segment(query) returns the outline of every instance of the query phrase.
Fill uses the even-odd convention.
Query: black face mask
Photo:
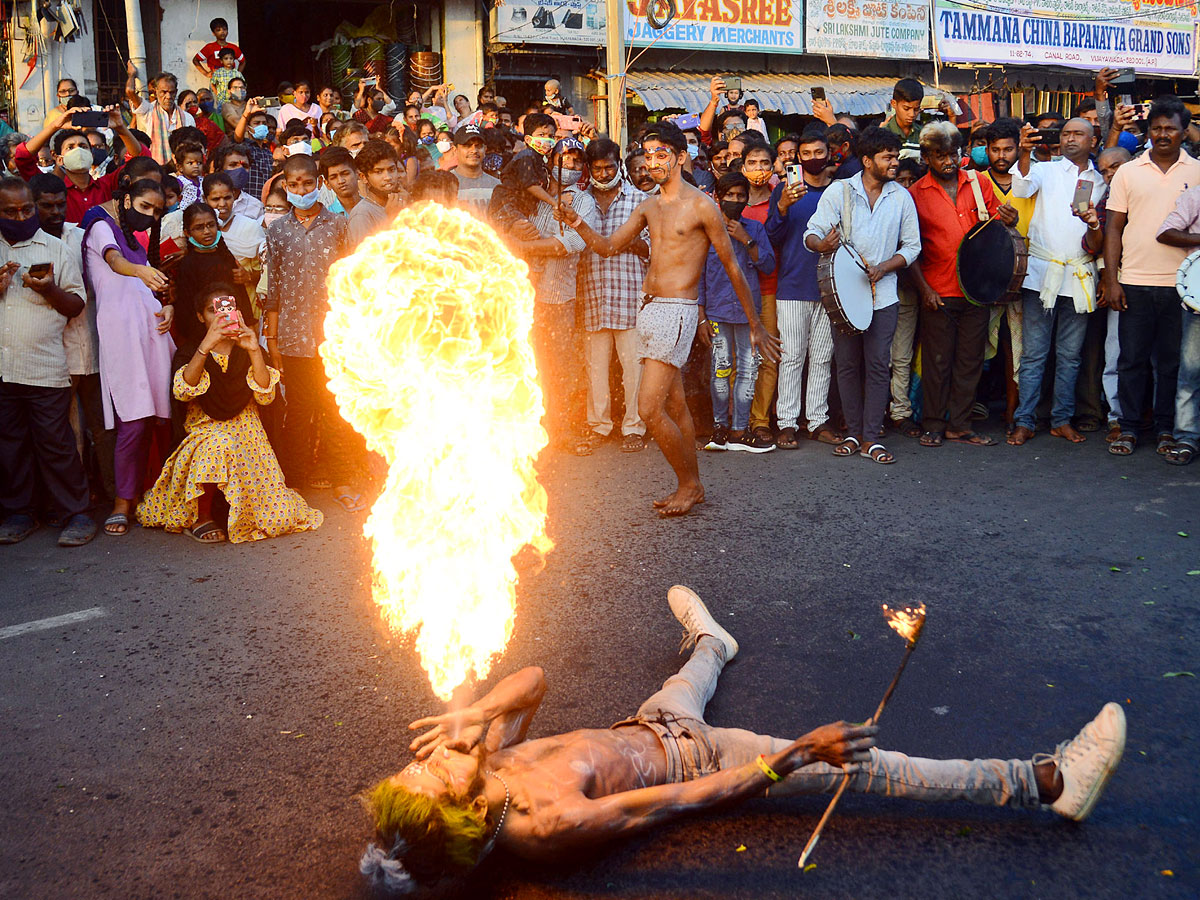
[[[720,205],[721,211],[728,219],[736,221],[740,219],[747,204],[745,201],[739,201],[721,200]]]
[[[0,236],[10,244],[16,244],[31,239],[40,227],[39,217],[35,214],[23,220],[0,218]]]
[[[123,210],[124,219],[133,231],[149,231],[156,221],[155,217],[131,208]]]
[[[799,161],[804,171],[810,174],[816,175],[822,172],[826,168],[833,164],[829,158],[812,158]]]

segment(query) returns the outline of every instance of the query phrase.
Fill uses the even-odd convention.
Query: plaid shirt
[[[577,279],[577,269],[582,251],[587,249],[585,241],[573,229],[564,226],[560,234],[560,224],[554,217],[554,206],[543,201],[539,204],[532,221],[542,238],[554,238],[561,242],[567,251],[567,256],[547,258],[536,281],[535,297],[538,302],[553,304],[571,303],[576,297]],[[573,208],[581,217],[590,222],[595,212],[595,203],[590,194],[580,192],[574,187],[565,189],[564,193],[573,194]]]
[[[586,331],[623,330],[635,327],[648,263],[630,251],[606,258],[589,251],[584,253],[579,264],[579,295],[584,303],[584,326]],[[585,217],[589,226],[600,235],[609,237],[628,220],[640,203],[646,199],[646,195],[623,179],[619,192],[605,212],[595,205],[593,215]],[[589,188],[587,194],[594,195],[593,189]]]
[[[250,165],[249,169],[250,175],[248,189],[251,194],[256,197],[260,196],[273,171],[274,162],[272,153],[268,148],[251,140],[247,140],[241,145],[248,149]]]

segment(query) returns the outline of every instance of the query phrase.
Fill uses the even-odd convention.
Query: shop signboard
[[[654,30],[646,20],[647,0],[624,0],[624,32],[626,41],[634,46],[696,50],[799,54],[804,52],[801,30],[803,13],[803,0],[677,0],[678,16],[663,30]]]
[[[806,16],[804,26],[804,44],[806,53],[823,53],[832,55],[900,59],[930,59],[928,3],[915,0],[877,0],[806,0]]]
[[[1191,76],[1196,70],[1197,0],[1035,0],[1019,3],[990,0],[957,3],[952,0],[935,0],[933,31],[937,49],[942,61],[1037,65],[1048,64],[1097,70],[1103,67],[1131,67],[1140,72]]]
[[[503,5],[497,4],[492,12],[491,40],[503,43],[533,43],[596,47],[606,43],[605,0],[507,0]]]

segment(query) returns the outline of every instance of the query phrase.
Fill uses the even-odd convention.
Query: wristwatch
[[[756,239],[752,238],[744,244],[747,250],[753,250],[757,245]]]

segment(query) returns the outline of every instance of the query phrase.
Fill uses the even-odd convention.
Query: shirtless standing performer
[[[852,791],[923,800],[967,800],[980,804],[1035,809],[1046,807],[1077,822],[1088,816],[1121,757],[1126,737],[1122,707],[1110,702],[1074,739],[1060,743],[1052,754],[1025,759],[938,760],[917,758],[875,748],[876,728],[840,722],[823,726],[793,741],[708,725],[702,718],[723,666],[737,654],[738,645],[690,588],[674,586],[667,601],[694,648],[688,663],[629,718],[607,729],[587,729],[525,742],[525,737],[546,689],[541,669],[532,666],[506,678],[480,700],[460,712],[419,719],[409,729],[429,729],[410,744],[418,759],[374,788],[369,796],[379,844],[370,844],[359,865],[370,884],[393,895],[451,892],[495,845],[527,858],[548,860],[646,830],[669,821],[752,797],[828,793],[837,789],[847,763]]]
[[[677,477],[677,491],[653,503],[662,516],[680,516],[705,499],[699,477],[694,426],[685,399],[681,368],[686,362],[699,326],[702,341],[710,340],[704,310],[698,307],[698,286],[710,245],[714,248],[731,280],[750,325],[751,341],[755,351],[771,361],[778,361],[780,342],[765,330],[754,307],[751,291],[738,263],[718,207],[709,197],[682,180],[680,172],[688,147],[683,133],[672,123],[656,123],[646,131],[642,144],[650,176],[661,191],[640,204],[627,221],[607,239],[593,231],[568,205],[561,208],[558,217],[577,232],[594,252],[607,258],[625,250],[648,226],[652,251],[649,268],[643,284],[643,303],[637,318],[643,368],[637,410]]]

